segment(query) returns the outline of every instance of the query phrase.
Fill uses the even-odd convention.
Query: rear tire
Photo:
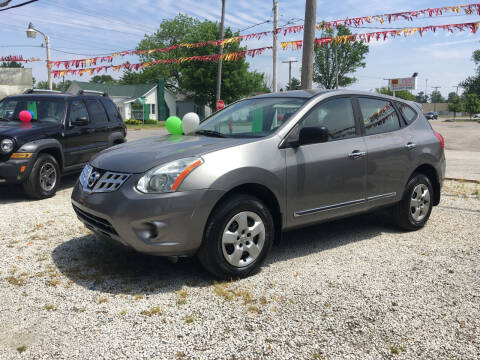
[[[405,230],[411,231],[420,229],[425,225],[429,218],[431,213],[434,200],[434,195],[433,188],[429,179],[424,174],[414,174],[408,182],[402,199],[393,209],[393,218],[396,225]]]
[[[57,190],[60,183],[60,169],[57,161],[51,154],[40,154],[35,162],[33,167],[27,179],[23,184],[23,189],[27,196],[34,199],[43,199],[53,197]]]
[[[240,194],[229,197],[221,202],[214,210],[208,221],[202,244],[197,254],[198,259],[205,269],[216,277],[221,279],[244,278],[256,272],[262,264],[271,248],[274,238],[275,231],[273,218],[267,206],[261,200],[249,195]]]

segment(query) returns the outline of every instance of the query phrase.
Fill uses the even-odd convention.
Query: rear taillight
[[[439,133],[434,131],[434,135],[439,139],[442,147],[443,149],[445,146],[445,144],[443,136]]]

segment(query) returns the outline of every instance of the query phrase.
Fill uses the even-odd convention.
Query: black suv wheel
[[[23,184],[24,191],[30,198],[41,199],[48,198],[54,196],[60,183],[60,169],[58,163],[54,157],[48,154],[40,154],[35,162],[30,174],[26,181]]]

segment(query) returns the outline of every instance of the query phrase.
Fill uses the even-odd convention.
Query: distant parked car
[[[173,135],[144,139],[121,145],[98,154],[86,165],[72,193],[72,204],[79,219],[90,229],[101,237],[126,245],[142,253],[167,256],[187,256],[196,254],[205,268],[220,278],[244,277],[254,272],[264,260],[274,240],[283,231],[391,206],[395,222],[403,229],[414,230],[422,228],[428,220],[433,206],[438,205],[445,171],[444,142],[442,136],[434,131],[413,103],[390,97],[365,92],[300,90],[258,96],[236,102],[215,113],[201,123],[197,130],[180,137]]]
[[[25,192],[30,197],[40,199],[54,196],[59,185],[61,175],[80,171],[94,154],[111,146],[125,142],[126,130],[122,118],[112,100],[102,93],[92,94],[82,93],[77,95],[65,94],[58,92],[29,90],[29,93],[7,97],[0,101],[0,183],[15,184],[22,184]],[[27,122],[20,121],[21,111],[29,111],[32,119]]]
[[[429,120],[437,120],[438,118],[438,113],[436,112],[427,112],[429,113],[425,113],[424,116]]]
[[[473,118],[477,119],[480,118],[480,114],[475,114],[474,113]]]

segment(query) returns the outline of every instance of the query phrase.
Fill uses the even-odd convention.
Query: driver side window
[[[70,117],[70,121],[74,121],[78,119],[79,118],[86,117],[89,121],[89,117],[88,112],[85,105],[82,101],[74,101],[71,105]]]
[[[341,140],[351,138],[356,136],[356,130],[355,121],[351,99],[347,97],[340,98],[337,98],[323,102],[315,107],[304,119],[300,127],[326,127],[329,134],[328,141]]]

